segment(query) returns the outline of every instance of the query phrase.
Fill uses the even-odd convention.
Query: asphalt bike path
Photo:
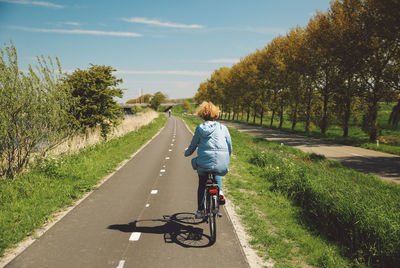
[[[298,148],[306,152],[320,154],[331,160],[337,161],[343,164],[344,166],[349,167],[361,172],[368,173],[372,173],[387,181],[391,181],[396,183],[400,183],[400,156],[390,154],[362,148],[336,144],[332,142],[306,137],[261,127],[239,123],[226,121],[221,121],[227,126],[238,129],[239,131],[278,143]]]
[[[193,218],[197,206],[197,173],[191,168],[190,159],[183,156],[183,152],[190,142],[192,136],[181,119],[170,116],[162,132],[95,191],[6,266],[7,268],[16,267],[111,267],[115,268],[132,267],[249,267],[231,222],[224,208],[222,208],[223,217],[217,219],[217,241],[213,245],[209,239],[209,225]]]

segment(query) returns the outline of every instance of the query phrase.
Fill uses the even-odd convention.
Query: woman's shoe
[[[219,195],[218,199],[219,205],[224,205],[225,203],[225,199],[223,195]]]
[[[197,210],[195,214],[195,218],[198,219],[202,219],[203,217],[203,211],[199,210]]]

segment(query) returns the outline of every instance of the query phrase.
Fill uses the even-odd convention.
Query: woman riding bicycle
[[[190,156],[196,149],[198,146],[198,156],[192,159],[192,168],[198,171],[199,180],[197,197],[198,203],[198,209],[195,215],[196,218],[202,218],[203,216],[205,191],[206,184],[208,177],[208,173],[212,173],[216,175],[215,177],[220,189],[219,203],[222,205],[226,203],[222,191],[221,176],[224,176],[228,172],[229,164],[229,159],[232,152],[231,138],[228,129],[223,125],[215,121],[218,117],[219,113],[219,109],[210,102],[203,102],[198,109],[197,115],[205,121],[205,122],[197,126],[190,145],[183,155]]]

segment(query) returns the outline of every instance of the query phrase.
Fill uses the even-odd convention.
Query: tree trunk
[[[296,99],[295,108],[292,115],[292,125],[291,129],[292,131],[294,130],[297,123],[297,115],[298,103]]]
[[[351,112],[351,99],[349,98],[346,100],[345,107],[343,126],[343,137],[346,138],[348,137],[349,124]]]
[[[308,97],[307,104],[306,117],[305,132],[308,133],[309,133],[310,129],[311,113],[311,106],[312,96],[312,92],[309,92]]]
[[[377,138],[378,134],[378,128],[377,119],[379,107],[379,101],[375,94],[374,94],[372,102],[368,114],[369,112],[369,140],[370,142],[374,142]]]
[[[256,111],[254,111],[253,118],[253,124],[255,124],[256,116]]]
[[[323,106],[323,112],[321,124],[321,133],[324,134],[325,134],[328,126],[328,115],[327,111],[328,109],[328,105],[329,95],[327,94],[324,95]]]
[[[275,113],[275,109],[273,109],[272,112],[270,124],[270,129],[272,127],[274,120]]]
[[[389,118],[388,123],[392,125],[393,129],[396,129],[400,120],[400,100],[399,98],[397,105],[392,108],[392,111]]]
[[[283,104],[281,104],[281,108],[279,112],[280,120],[279,127],[277,128],[281,129],[283,125],[284,119],[283,114],[284,108]]]
[[[261,108],[260,119],[260,125],[262,128],[263,124],[264,111],[264,107]]]
[[[246,123],[250,122],[249,121],[250,113],[250,106],[249,104],[247,111],[247,116]]]

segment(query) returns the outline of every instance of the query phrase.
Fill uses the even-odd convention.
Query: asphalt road
[[[191,168],[190,159],[183,156],[184,149],[189,145],[192,135],[187,129],[181,119],[171,117],[159,135],[108,180],[11,262],[5,267],[69,267],[111,267],[115,268],[132,267],[249,267],[226,211],[223,209],[223,217],[217,220],[217,242],[211,246],[208,225],[195,220],[193,213],[196,209],[197,175]]]
[[[256,126],[237,123],[226,121],[221,122],[227,126],[235,128],[242,132],[249,134],[275,142],[289,146],[293,146],[306,152],[315,153],[325,155],[328,159],[340,162],[345,166],[349,167],[361,172],[374,174],[387,181],[391,181],[396,183],[400,183],[400,156],[390,154],[362,148],[337,144],[330,142],[292,134],[289,133]]]

